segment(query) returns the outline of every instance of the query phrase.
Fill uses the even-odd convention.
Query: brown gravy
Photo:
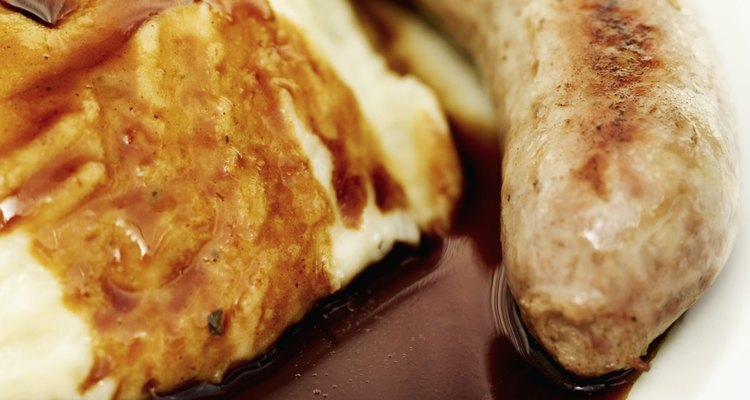
[[[367,270],[346,289],[321,303],[304,321],[290,330],[271,352],[249,364],[239,366],[226,377],[222,385],[201,384],[164,398],[311,399],[541,399],[625,399],[631,386],[626,385],[591,394],[571,392],[557,387],[528,364],[518,355],[506,338],[497,334],[491,307],[493,270],[501,266],[498,220],[500,167],[498,150],[461,137],[460,141],[467,175],[467,194],[453,230],[445,239],[430,238],[418,249],[399,248],[385,260]]]
[[[463,151],[467,176],[467,193],[453,229],[447,237],[427,239],[418,249],[399,248],[385,260],[366,271],[347,289],[320,303],[303,322],[293,327],[268,354],[249,363],[237,366],[220,385],[198,384],[165,398],[219,398],[288,399],[314,398],[369,399],[423,398],[436,399],[574,399],[578,398],[623,399],[630,387],[625,386],[591,395],[568,392],[553,386],[517,355],[506,339],[497,334],[491,308],[493,272],[500,266],[500,247],[498,238],[500,163],[496,146],[481,146],[464,137],[459,141]],[[109,54],[120,48],[125,38],[115,35],[111,42],[99,43],[97,54]],[[113,302],[126,309],[133,307],[119,292],[107,290]],[[89,68],[93,65],[71,64],[71,71]],[[87,63],[98,64],[102,59],[86,57]]]
[[[185,0],[115,2],[89,0],[54,28],[44,27],[0,6],[0,16],[11,21],[0,26],[0,69],[10,78],[0,80],[0,235],[23,229],[33,238],[31,252],[59,279],[66,304],[92,327],[94,364],[80,390],[85,391],[109,377],[118,383],[115,398],[137,398],[151,391],[168,392],[189,379],[216,381],[235,360],[245,360],[266,350],[284,329],[334,289],[326,268],[331,259],[328,230],[335,220],[334,206],[350,228],[360,225],[369,187],[373,187],[378,206],[385,210],[407,207],[403,189],[382,162],[377,137],[363,118],[353,94],[327,62],[314,52],[293,23],[273,16],[260,0],[227,1],[228,13],[204,12],[197,6],[177,7]],[[298,142],[292,121],[303,126],[329,148],[333,162],[332,183],[337,201],[333,203],[314,175],[310,160]],[[448,153],[434,171],[455,173],[458,169],[454,152],[444,140]],[[33,34],[60,47],[29,47],[20,39]],[[198,25],[182,23],[204,17]],[[113,23],[120,16],[126,25]]]

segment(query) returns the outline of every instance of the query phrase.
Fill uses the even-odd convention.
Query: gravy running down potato
[[[0,399],[138,398],[166,392],[193,381],[218,382],[230,366],[260,355],[319,300],[348,283],[358,272],[387,254],[395,242],[418,243],[421,231],[438,233],[447,228],[461,188],[460,168],[447,124],[432,92],[413,78],[394,73],[368,43],[350,7],[344,0],[327,0],[321,10],[306,0],[148,1],[81,0],[53,26],[40,23],[16,9],[0,6],[0,315]]]

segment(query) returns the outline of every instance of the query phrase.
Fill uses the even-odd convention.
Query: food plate
[[[711,288],[693,308],[672,329],[658,355],[652,363],[652,370],[638,379],[628,398],[635,400],[660,399],[748,399],[748,374],[750,370],[750,276],[750,187],[750,76],[750,3],[740,0],[707,1],[703,0],[692,0],[686,3],[695,11],[714,44],[737,115],[741,163],[741,173],[740,228],[735,248],[728,263]]]

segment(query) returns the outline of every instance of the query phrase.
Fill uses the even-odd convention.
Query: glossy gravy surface
[[[367,270],[345,290],[320,303],[306,319],[288,332],[271,352],[251,363],[240,365],[219,385],[202,384],[165,397],[174,399],[223,398],[252,399],[466,399],[589,399],[606,400],[625,399],[631,385],[625,385],[594,393],[571,392],[556,386],[520,357],[507,339],[498,333],[492,311],[494,272],[501,264],[498,235],[500,162],[497,147],[475,141],[466,135],[459,135],[459,140],[467,176],[467,193],[453,229],[447,237],[427,239],[420,248],[399,248],[385,260]]]
[[[216,381],[232,362],[263,352],[286,326],[300,318],[316,301],[331,292],[329,228],[339,214],[347,228],[359,227],[369,186],[374,187],[377,207],[384,211],[406,206],[402,188],[380,163],[379,148],[350,91],[331,68],[314,53],[294,25],[274,16],[264,1],[222,1],[222,10],[180,1],[133,2],[87,1],[53,28],[37,24],[12,10],[0,8],[4,18],[18,18],[3,26],[0,64],[7,78],[0,82],[0,234],[22,228],[34,237],[33,252],[62,282],[65,302],[93,327],[95,364],[82,390],[110,377],[121,383],[116,394],[128,398],[144,392],[169,390],[189,379]],[[332,155],[333,202],[313,173],[309,156],[300,148],[294,130],[293,118],[318,138]],[[23,40],[45,40],[50,51],[40,52]]]
[[[331,290],[318,256],[329,248],[321,231],[332,217],[321,188],[311,184],[310,170],[281,122],[279,88],[301,91],[299,109],[331,151],[344,153],[335,175],[336,198],[348,225],[356,227],[362,204],[361,180],[372,180],[378,188],[378,205],[384,209],[401,205],[404,196],[371,155],[349,154],[347,142],[338,140],[337,129],[361,125],[356,112],[338,116],[339,126],[316,126],[316,116],[351,108],[351,97],[324,67],[293,57],[306,52],[289,27],[289,36],[279,36],[265,28],[267,21],[254,25],[222,24],[222,31],[235,45],[226,51],[244,55],[237,60],[256,60],[252,66],[216,63],[214,70],[190,64],[172,66],[181,73],[160,77],[159,97],[174,96],[195,108],[169,109],[143,96],[136,60],[128,56],[132,29],[161,7],[133,1],[132,10],[111,32],[95,32],[102,41],[73,35],[78,56],[51,53],[38,60],[27,60],[41,77],[21,91],[2,87],[8,100],[1,106],[8,117],[0,139],[0,154],[5,160],[24,161],[18,152],[54,140],[50,152],[39,154],[31,173],[18,168],[18,183],[3,180],[2,193],[14,206],[0,218],[0,230],[27,228],[36,233],[35,251],[65,282],[66,299],[72,307],[83,310],[98,329],[97,364],[90,377],[90,384],[130,367],[154,377],[145,390],[163,391],[162,380],[215,379],[215,365],[229,366],[237,345],[228,341],[230,335],[250,348],[262,348],[274,340],[262,334],[277,329]],[[628,388],[615,389],[592,397],[558,390],[522,361],[496,329],[491,309],[493,276],[501,261],[498,237],[499,157],[494,148],[462,139],[468,182],[463,208],[451,233],[445,239],[430,238],[418,249],[402,248],[358,278],[349,289],[323,302],[266,355],[229,373],[222,385],[202,384],[174,394],[176,398],[378,398],[483,399],[620,398]],[[286,74],[305,77],[310,85],[326,85],[333,96],[323,105],[304,95],[304,87],[271,80],[263,72],[269,59]],[[184,53],[182,59],[201,59],[207,43],[185,45],[195,39],[161,32],[171,51]],[[263,266],[274,263],[274,257],[297,261],[299,277],[270,280]],[[43,134],[60,126],[70,114],[89,122],[72,137]],[[264,9],[249,5],[233,11],[237,18],[268,19]],[[206,87],[181,84],[188,75],[192,81],[220,85],[228,97],[214,97]],[[64,69],[46,70],[43,61],[62,56]],[[244,68],[258,73],[229,79],[224,71]],[[137,329],[145,324],[159,326],[160,335],[142,335]],[[249,321],[241,309],[260,308],[262,319]],[[243,114],[259,118],[236,118],[228,110],[239,104],[247,107]],[[141,354],[154,354],[154,359],[128,366],[111,360],[143,360]],[[232,326],[258,326],[252,338]],[[58,189],[76,194],[73,201],[55,197]],[[0,60],[20,55],[8,45]],[[143,390],[124,383],[120,395]],[[245,254],[265,254],[272,259],[247,258]],[[292,295],[295,311],[283,309]],[[203,340],[190,344],[187,331]],[[171,357],[165,351],[179,349],[183,355]],[[245,42],[247,37],[261,38],[251,46]],[[171,366],[157,378],[159,365]],[[274,197],[264,196],[264,189],[274,192]],[[283,252],[259,251],[283,247]],[[169,168],[156,160],[170,160]],[[281,168],[285,174],[266,173]],[[149,269],[155,263],[168,268]],[[181,129],[163,130],[165,124]]]

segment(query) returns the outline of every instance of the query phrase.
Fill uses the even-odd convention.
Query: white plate
[[[698,303],[678,322],[652,364],[652,370],[638,379],[628,400],[699,399],[750,399],[750,2],[743,0],[691,0],[683,2],[693,9],[714,43],[735,106],[740,147],[742,187],[740,205],[740,230],[734,251],[727,265],[714,284]]]

